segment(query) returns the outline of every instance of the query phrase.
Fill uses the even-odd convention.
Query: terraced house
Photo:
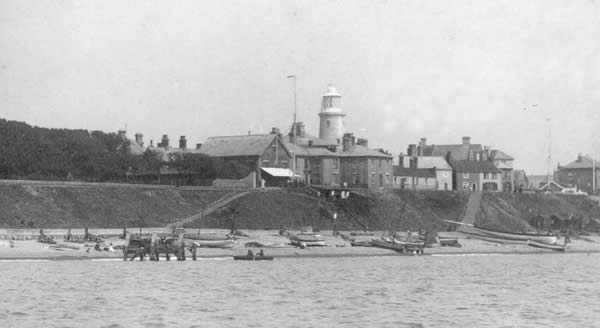
[[[452,169],[452,190],[459,190],[484,191],[513,191],[514,182],[513,161],[512,157],[499,150],[493,150],[489,147],[471,143],[470,137],[463,137],[461,144],[428,145],[426,138],[421,138],[419,145],[413,144],[409,145],[409,153],[416,153],[416,156],[433,157],[443,157]]]

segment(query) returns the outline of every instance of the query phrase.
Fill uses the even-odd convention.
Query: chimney
[[[481,157],[486,157],[481,159],[483,160],[491,160],[490,155],[491,157],[491,147],[489,146],[484,146],[484,156]]]
[[[346,152],[350,151],[354,148],[355,142],[355,138],[353,134],[351,133],[345,133],[343,137],[343,151]]]
[[[313,140],[309,140],[308,142],[308,146],[310,147],[313,146],[313,142],[315,142]]]
[[[143,134],[141,133],[136,133],[135,136],[135,142],[139,145],[143,147]]]
[[[251,130],[248,130],[248,135],[251,135]]]
[[[358,145],[368,148],[368,139],[362,138],[357,138],[356,143]]]
[[[583,157],[581,153],[578,153],[576,162],[582,162],[583,158]]]
[[[181,136],[179,142],[179,148],[182,149],[186,149],[187,147],[187,141],[185,136]]]
[[[306,134],[305,131],[305,126],[303,122],[298,122],[297,125],[296,136],[304,138]]]
[[[164,134],[161,141],[160,146],[165,148],[169,147],[169,139],[167,134]]]
[[[409,146],[407,150],[407,154],[410,158],[411,157],[417,156],[416,145],[417,144],[409,144]]]
[[[150,140],[150,147],[153,147],[153,140]]]
[[[470,138],[469,136],[465,136],[463,137],[462,138],[462,144],[465,145],[470,145]]]
[[[122,139],[124,139],[122,140],[126,139],[126,131],[124,130],[118,130],[118,136]]]
[[[424,149],[426,145],[426,138],[422,137],[419,142],[417,150],[417,156],[423,156],[424,153]]]
[[[405,154],[401,153],[398,155],[399,163],[399,167],[404,167],[404,155]]]
[[[196,146],[196,150],[200,150],[200,149],[202,145],[202,143],[197,143]]]
[[[410,160],[409,167],[413,169],[416,169],[418,166],[418,157],[414,157],[410,158]]]

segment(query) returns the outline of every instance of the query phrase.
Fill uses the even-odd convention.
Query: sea
[[[545,254],[541,255],[478,255],[288,258],[251,262],[226,259],[204,259],[196,261],[124,262],[116,260],[84,261],[0,261],[0,327],[318,327],[600,327],[600,254]]]

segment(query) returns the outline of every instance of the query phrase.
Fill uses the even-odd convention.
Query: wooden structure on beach
[[[127,242],[125,247],[123,247],[123,261],[132,261],[139,257],[140,261],[143,261],[146,256],[148,255],[150,261],[159,261],[161,254],[164,254],[166,260],[170,262],[170,255],[173,254],[178,261],[186,261],[186,250],[191,251],[192,260],[197,260],[197,246],[193,243],[191,247],[186,248],[184,243],[183,232],[180,232],[177,238],[172,236],[167,237],[165,236],[159,238],[157,233],[153,233],[151,238],[141,236],[132,238],[130,234],[127,234]]]

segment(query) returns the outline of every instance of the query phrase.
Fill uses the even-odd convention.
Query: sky
[[[294,113],[294,83],[287,75],[296,75],[297,115],[311,134],[318,135],[318,115],[321,99],[330,83],[335,85],[342,96],[347,131],[368,139],[371,147],[383,148],[396,155],[425,136],[430,144],[461,143],[461,136],[470,136],[473,143],[489,145],[515,157],[515,167],[534,175],[547,173],[549,153],[552,167],[573,161],[580,152],[600,159],[600,74],[600,6],[595,0],[467,1],[422,0],[258,1],[203,1],[91,0],[87,1],[5,0],[0,2],[0,117],[44,127],[115,131],[126,128],[129,136],[141,131],[146,143],[168,133],[173,144],[184,134],[190,146],[204,141],[206,137],[270,132],[272,126],[288,132]]]

